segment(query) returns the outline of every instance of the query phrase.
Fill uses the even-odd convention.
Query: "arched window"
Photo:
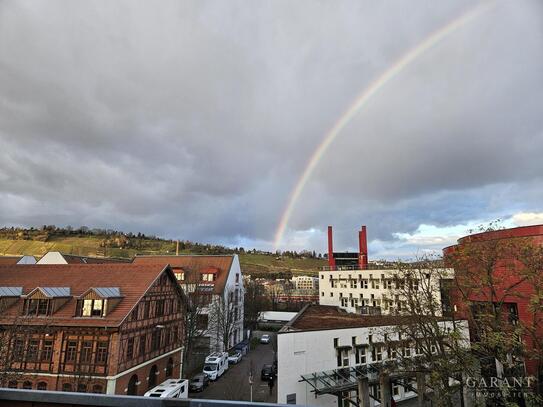
[[[37,390],[47,390],[47,383],[45,382],[38,382],[37,386]]]
[[[173,372],[174,362],[173,364],[173,359],[170,357],[168,360],[167,365],[165,370],[166,376],[166,378],[170,378],[172,376]]]
[[[26,389],[32,389],[32,382],[28,381],[24,381],[26,382],[23,382],[23,387],[21,388]]]
[[[94,384],[92,388],[92,393],[96,393],[100,394],[103,393],[103,386],[99,384]]]
[[[13,380],[8,382],[8,388],[17,388],[18,386],[18,382]]]
[[[87,391],[87,385],[84,383],[79,383],[77,387],[77,392],[84,393],[88,392]]]
[[[150,370],[148,380],[148,387],[149,389],[155,387],[157,382],[158,369],[156,365],[153,365]]]
[[[62,391],[69,392],[73,391],[72,390],[72,386],[71,383],[64,383],[62,387]]]
[[[130,379],[127,388],[127,394],[130,395],[137,395],[138,391],[138,384],[139,384],[137,375],[133,375]]]

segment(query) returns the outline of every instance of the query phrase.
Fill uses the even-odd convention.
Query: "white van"
[[[213,381],[219,378],[228,368],[228,352],[217,352],[213,353],[206,357],[203,372],[205,374]]]
[[[169,379],[145,393],[144,395],[145,397],[166,398],[173,398],[188,399],[188,393],[189,381],[185,379]]]

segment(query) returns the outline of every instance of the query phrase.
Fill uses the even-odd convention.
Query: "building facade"
[[[543,355],[541,338],[543,338],[543,312],[540,305],[541,301],[540,293],[543,288],[540,269],[543,265],[536,250],[543,246],[543,224],[477,233],[460,238],[457,245],[450,246],[443,249],[444,259],[450,265],[456,267],[457,287],[468,287],[463,289],[463,295],[457,290],[452,292],[452,300],[460,318],[469,318],[472,329],[472,340],[477,341],[477,313],[484,312],[485,306],[495,310],[499,307],[511,330],[515,331],[519,326],[523,328],[522,341],[526,348],[527,356],[523,362],[526,374],[535,376],[540,384],[539,392],[543,395]],[[526,249],[537,248],[532,257],[523,259]],[[528,274],[524,273],[527,264],[534,269]],[[476,289],[469,289],[472,285]]]
[[[395,325],[397,318],[393,316],[365,316],[348,313],[337,307],[319,305],[306,307],[292,320],[279,331],[277,339],[278,347],[278,403],[283,403],[320,406],[347,406],[353,401],[357,403],[361,396],[356,378],[349,382],[349,370],[358,368],[360,372],[378,371],[380,364],[387,363],[394,358],[391,345],[402,343],[403,351],[416,356],[417,348],[399,340]],[[381,398],[385,389],[391,400],[400,405],[407,405],[411,399],[416,406],[416,385],[411,377],[402,378],[411,384],[404,387],[400,378],[390,378],[383,382],[379,374],[368,373],[366,377],[369,395],[369,405],[378,405],[374,398]],[[462,324],[462,329],[467,339],[468,333],[466,321],[455,323]],[[449,321],[440,322],[445,328],[453,323]]]
[[[179,377],[183,350],[183,324],[186,300],[170,268],[156,265],[136,266],[129,264],[97,264],[93,265],[56,265],[8,266],[0,267],[0,294],[2,345],[4,387],[43,390],[72,391],[128,395],[143,395],[147,390],[168,378]]]
[[[205,343],[210,352],[223,351],[230,349],[244,340],[244,291],[243,278],[238,256],[232,255],[201,256],[196,255],[180,255],[176,256],[138,256],[134,259],[133,264],[155,264],[170,265],[180,286],[196,306],[201,308],[198,317],[201,321],[202,329],[202,338],[199,338],[201,343]]]
[[[317,291],[319,286],[319,281],[318,277],[308,276],[295,276],[291,278],[292,285],[293,284],[295,289],[298,290],[305,291],[303,290],[310,291]]]

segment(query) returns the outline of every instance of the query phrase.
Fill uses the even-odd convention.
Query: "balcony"
[[[123,396],[96,394],[30,390],[0,388],[0,405],[16,407],[40,406],[47,407],[53,405],[60,407],[85,406],[108,407],[258,407],[273,407],[280,406],[280,404],[264,403],[253,403],[245,401],[231,401],[219,400],[155,398],[131,396]]]

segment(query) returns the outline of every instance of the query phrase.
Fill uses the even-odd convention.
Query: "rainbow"
[[[340,133],[363,106],[391,80],[420,56],[454,32],[488,10],[494,2],[489,3],[485,2],[478,5],[429,35],[421,42],[407,52],[371,83],[362,92],[327,133],[312,155],[298,181],[291,192],[285,209],[280,219],[275,235],[274,250],[278,249],[283,239],[284,234],[296,204],[304,188],[318,164],[330,146]]]

